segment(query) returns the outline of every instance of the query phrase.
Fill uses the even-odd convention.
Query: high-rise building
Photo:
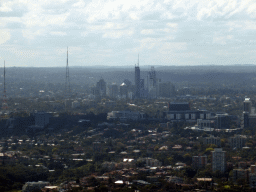
[[[195,169],[199,169],[205,167],[207,164],[207,157],[206,155],[204,156],[193,156],[192,159],[192,167]]]
[[[234,136],[229,138],[229,144],[232,149],[234,148],[239,149],[245,146],[246,138],[246,136],[240,135],[236,135]]]
[[[123,83],[124,82],[127,86],[129,90],[132,86],[131,80],[130,82],[128,79],[124,79]]]
[[[230,127],[231,120],[231,116],[229,114],[225,113],[218,113],[220,114],[216,114],[216,128],[219,129],[226,129]]]
[[[141,86],[140,75],[140,70],[139,65],[137,66],[135,66],[135,98],[140,98],[140,97],[141,89],[140,91]]]
[[[148,96],[148,91],[146,88],[145,90],[144,83],[145,85],[144,80],[145,79],[141,79],[140,76],[139,60],[139,56],[138,58],[138,62],[137,67],[135,64],[135,84],[134,97],[137,98],[147,98]]]
[[[156,87],[156,80],[157,82],[156,77],[156,71],[155,71],[153,66],[152,65],[151,70],[152,71],[148,72],[148,87],[149,89],[152,88]]]
[[[243,103],[243,113],[241,117],[241,128],[246,128],[255,129],[256,127],[256,116],[255,109],[256,108],[252,107],[252,103],[250,99],[251,98],[245,98],[244,102]]]
[[[155,67],[151,67],[151,71],[149,72],[148,73],[147,81],[148,97],[151,98],[157,98],[159,94],[159,83],[161,80],[156,78],[156,72],[154,68]]]
[[[246,112],[244,111],[241,118],[241,128],[249,128],[249,124],[250,116],[249,112]]]
[[[41,127],[45,127],[48,123],[49,125],[49,120],[51,115],[49,113],[43,112],[38,112],[36,113],[35,114],[35,126]]]
[[[101,96],[106,96],[106,81],[105,83],[104,79],[100,79],[98,83],[97,81],[96,88],[97,92],[98,90],[99,96],[103,97]]]
[[[252,103],[250,100],[250,98],[245,98],[243,105],[243,111],[251,113]]]
[[[255,189],[256,187],[256,173],[249,173],[249,181],[250,187]]]
[[[213,152],[212,150],[212,170],[213,172],[217,171],[221,171],[219,172],[224,173],[226,169],[226,151],[223,151],[222,148],[215,148]]]
[[[115,83],[114,83],[108,86],[108,96],[111,98],[116,98],[118,95],[118,85]]]
[[[129,79],[124,79],[124,81],[122,81],[126,84],[128,92],[127,93],[127,98],[132,99],[133,97],[134,84],[133,86],[131,82],[132,81],[127,80]],[[121,93],[121,90],[120,91]]]
[[[128,86],[123,82],[120,86],[120,96],[123,98],[127,98],[128,94]]]
[[[242,180],[248,181],[249,179],[249,170],[247,169],[233,169],[233,182],[235,182],[239,179],[244,179]]]

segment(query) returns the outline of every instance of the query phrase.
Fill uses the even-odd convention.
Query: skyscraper
[[[153,65],[151,68],[151,71],[148,72],[147,82],[148,96],[150,98],[157,98],[158,94],[158,79],[156,79],[156,70],[155,72]]]
[[[137,67],[135,63],[135,98],[140,98],[141,88],[140,74],[139,61],[139,55],[138,58],[138,62]]]
[[[109,85],[107,91],[108,89],[108,96],[111,98],[116,98],[118,95],[118,85],[115,83],[111,83],[113,84]]]
[[[152,65],[151,70],[152,71],[148,72],[148,89],[155,88],[156,86],[156,80],[157,82],[156,77],[156,72],[153,66]]]
[[[251,113],[252,103],[250,100],[250,98],[245,98],[243,105],[243,111]]]
[[[128,94],[128,86],[123,82],[120,86],[120,96],[123,98],[127,98]]]
[[[105,83],[104,79],[101,78],[99,81],[98,83],[97,81],[96,88],[98,92],[99,96],[104,97],[106,96],[106,81]]]

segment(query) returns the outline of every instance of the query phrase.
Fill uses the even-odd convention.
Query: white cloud
[[[68,34],[65,32],[57,31],[54,31],[50,32],[51,35],[64,36]]]
[[[40,51],[33,49],[24,48],[20,47],[6,47],[6,49],[12,53],[20,59],[34,58],[40,56],[41,53],[42,55],[42,51],[40,54]]]
[[[172,28],[176,29],[178,25],[177,23],[167,23],[166,25]]]
[[[117,31],[110,31],[106,32],[103,36],[103,38],[109,38],[118,39],[122,37],[127,37],[128,35],[128,37],[132,35],[134,32],[133,30],[117,30],[119,31],[115,30]]]
[[[142,34],[146,35],[155,34],[154,30],[152,29],[145,29],[141,31],[141,35]]]
[[[4,44],[5,43],[9,40],[10,40],[11,37],[10,32],[7,28],[7,30],[5,29],[0,29],[0,38],[1,36],[0,40],[0,44]]]
[[[46,31],[46,30],[39,28],[40,29],[36,28],[32,28],[34,29],[23,29],[22,32],[23,37],[27,38],[27,39],[31,40],[35,39],[36,36],[41,36],[45,34],[47,34]]]
[[[241,61],[246,58],[242,56],[245,52],[248,53],[248,58],[254,54],[249,50],[256,50],[254,40],[254,36],[256,28],[256,4],[255,0],[212,0],[208,1],[196,0],[167,0],[161,1],[143,0],[139,1],[133,0],[128,1],[120,0],[92,0],[88,1],[82,0],[57,0],[53,1],[47,0],[36,1],[22,0],[6,0],[0,2],[0,44],[16,47],[15,51],[24,45],[36,50],[38,46],[51,47],[52,50],[60,49],[64,46],[79,47],[79,51],[74,54],[80,61],[84,53],[95,56],[95,50],[102,58],[94,61],[97,62],[104,61],[104,56],[111,60],[111,55],[113,50],[118,51],[122,56],[133,54],[137,52],[148,54],[148,62],[153,62],[154,58],[164,55],[166,59],[171,57],[167,54],[171,54],[172,59],[181,64],[189,62],[196,63],[201,59],[210,63],[214,55],[219,54],[220,47],[224,47],[228,51],[222,56],[228,59],[232,60],[234,50],[238,51],[238,58],[241,53]],[[54,57],[53,52],[45,50],[44,55]],[[113,63],[119,63],[115,59],[113,55]],[[10,54],[15,54],[10,49]]]

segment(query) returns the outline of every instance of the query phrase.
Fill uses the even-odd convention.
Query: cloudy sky
[[[84,0],[0,0],[0,67],[5,60],[7,66],[52,67],[66,65],[66,50],[69,46],[69,66],[93,66],[97,65],[114,66],[133,66],[137,61],[137,55],[140,54],[140,65],[207,65],[256,64],[256,0],[160,0],[156,1],[150,0],[92,0],[88,1]]]

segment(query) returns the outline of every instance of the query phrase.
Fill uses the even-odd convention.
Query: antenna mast
[[[67,56],[66,71],[66,79],[65,88],[66,96],[69,97],[70,97],[70,86],[69,73],[68,58],[68,46],[67,48]]]
[[[138,68],[139,66],[139,53],[138,55]]]
[[[6,95],[6,90],[5,75],[5,59],[4,62],[4,90],[3,99],[2,108],[5,110],[7,110],[8,107]]]

